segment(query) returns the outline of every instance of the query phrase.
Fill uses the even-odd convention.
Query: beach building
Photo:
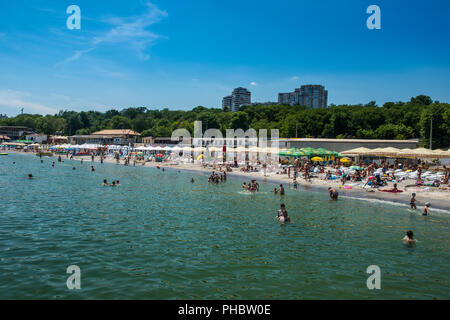
[[[79,145],[86,144],[114,145],[133,145],[138,142],[140,138],[140,134],[132,130],[128,129],[118,129],[114,130],[104,130],[92,133],[91,135],[75,135],[69,137],[70,143]]]
[[[49,136],[48,141],[49,144],[55,144],[59,145],[60,144],[64,144],[68,142],[69,141],[68,137],[64,136],[61,136],[55,135],[53,136]]]
[[[154,137],[151,136],[147,137],[142,137],[141,142],[142,145],[176,145],[182,142],[183,138],[177,138],[173,140],[172,139],[171,137]],[[192,138],[190,138],[189,141],[192,142]]]
[[[33,133],[32,129],[29,128],[24,126],[0,126],[0,135],[8,136],[11,140],[16,140],[28,134],[32,134]]]
[[[399,149],[414,149],[418,147],[419,141],[418,139],[408,140],[391,140],[359,139],[333,139],[311,138],[294,138],[290,139],[279,139],[279,149],[290,148],[304,148],[309,147],[317,149],[318,148],[325,148],[325,149],[339,152],[362,147],[370,149],[391,147]]]
[[[27,134],[25,137],[26,140],[33,141],[33,143],[37,143],[41,144],[45,142],[47,142],[48,136],[44,134],[40,134],[34,133],[32,134]]]
[[[303,85],[299,88],[296,88],[294,92],[282,93],[278,93],[278,103],[288,105],[298,105],[305,106],[311,108],[327,108],[328,91],[321,85]]]

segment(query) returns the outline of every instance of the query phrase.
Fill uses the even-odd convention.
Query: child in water
[[[429,214],[429,207],[432,205],[428,202],[424,204],[426,205],[425,206],[422,213],[423,216],[428,216]]]
[[[290,217],[289,219],[288,213],[285,207],[285,204],[281,204],[280,209],[278,212],[277,219],[281,222],[290,222]]]
[[[416,197],[415,199],[416,193],[412,193],[410,200],[410,208],[415,210],[416,208],[417,210],[416,203],[415,205],[416,201]]]
[[[413,231],[409,230],[408,232],[407,230],[405,237],[401,240],[404,240],[402,241],[408,244],[412,244],[416,242],[417,241],[413,238],[414,236]]]

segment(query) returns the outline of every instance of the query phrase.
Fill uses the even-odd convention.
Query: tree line
[[[23,114],[12,118],[0,119],[0,125],[25,126],[43,134],[86,135],[104,129],[131,129],[138,132],[143,136],[170,137],[173,130],[183,128],[187,129],[193,134],[194,121],[202,121],[203,130],[211,128],[219,129],[225,134],[225,129],[279,129],[281,138],[313,138],[402,139],[419,138],[422,146],[429,147],[430,127],[432,121],[432,138],[433,148],[450,148],[450,104],[436,101],[425,95],[420,95],[407,102],[388,102],[379,107],[374,101],[364,105],[332,105],[326,109],[313,109],[301,106],[269,105],[243,106],[236,112],[229,112],[216,108],[207,108],[200,106],[188,111],[163,109],[155,110],[144,107],[126,108],[120,111],[113,109],[105,112],[91,111],[62,111],[54,115]]]

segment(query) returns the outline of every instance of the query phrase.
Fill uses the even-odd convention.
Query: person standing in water
[[[338,200],[338,195],[339,195],[338,191],[334,188],[329,187],[328,190],[330,197],[333,200]]]
[[[280,206],[280,210],[278,210],[278,212],[277,219],[282,222],[289,222],[290,220],[288,213],[285,207],[285,204],[281,204]]]
[[[415,197],[416,195],[416,193],[412,193],[410,200],[410,208],[415,210],[416,209],[417,209],[416,205],[416,201],[417,201]]]
[[[280,195],[285,195],[285,191],[283,186],[284,185],[280,184],[280,188],[279,192],[280,190]]]
[[[423,208],[422,215],[424,216],[428,216],[429,214],[429,208],[431,205],[428,201],[426,204],[425,202],[425,207]]]
[[[413,231],[409,230],[408,232],[407,230],[405,237],[401,240],[404,242],[408,244],[412,244],[416,242],[416,239],[415,241]]]

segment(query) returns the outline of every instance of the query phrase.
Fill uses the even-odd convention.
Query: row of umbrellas
[[[293,157],[297,158],[300,157],[306,157],[313,158],[310,160],[317,161],[324,161],[323,157],[330,160],[336,158],[340,158],[344,156],[338,152],[328,150],[324,148],[320,148],[316,149],[309,147],[299,149],[297,148],[293,148],[286,150],[282,150],[279,154],[280,156]]]
[[[353,149],[342,152],[342,154],[350,156],[376,156],[380,157],[403,158],[431,158],[435,159],[440,158],[450,158],[450,151],[440,150],[431,150],[423,148],[411,149],[399,149],[391,147],[371,149],[362,147]]]

